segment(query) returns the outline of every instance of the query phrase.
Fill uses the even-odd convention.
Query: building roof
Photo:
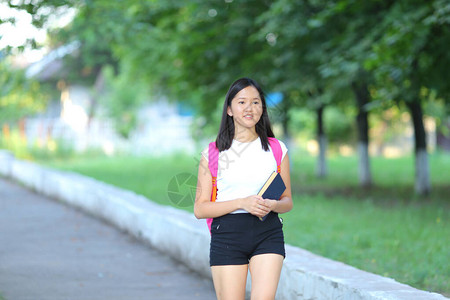
[[[27,68],[25,73],[27,78],[35,78],[41,81],[44,81],[53,78],[62,71],[63,63],[62,59],[67,55],[72,54],[80,47],[80,42],[76,41],[69,44],[64,45],[53,50],[46,55],[40,60],[32,64]]]

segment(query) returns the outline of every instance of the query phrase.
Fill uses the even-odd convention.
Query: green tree
[[[357,128],[359,164],[359,181],[361,186],[369,188],[372,184],[372,180],[368,147],[369,143],[369,126],[368,119],[372,98],[369,90],[374,81],[372,74],[364,69],[364,62],[371,53],[371,45],[379,39],[382,33],[377,30],[377,24],[383,20],[385,12],[390,8],[392,2],[369,1],[357,2],[344,0],[328,1],[310,21],[319,29],[326,31],[326,38],[321,38],[324,47],[320,68],[321,75],[330,82],[329,89],[334,93],[342,93],[354,99],[357,110],[356,120]],[[342,97],[338,102],[346,102],[349,100]],[[353,96],[348,95],[351,91]]]
[[[231,82],[238,77],[249,76],[257,78],[269,90],[283,93],[285,100],[279,110],[279,116],[284,128],[288,128],[289,115],[284,112],[292,107],[306,107],[317,112],[317,135],[320,142],[324,135],[323,112],[328,105],[349,105],[350,98],[357,109],[358,146],[360,154],[360,184],[369,187],[371,182],[368,148],[368,114],[372,108],[385,108],[404,100],[412,112],[416,137],[416,158],[423,157],[422,150],[426,149],[422,119],[421,102],[428,101],[434,93],[448,105],[449,87],[447,83],[449,54],[446,47],[449,43],[449,4],[444,0],[424,1],[382,1],[374,0],[357,2],[348,0],[310,1],[279,0],[275,1],[258,1],[254,0],[211,2],[199,0],[186,2],[172,1],[144,1],[132,0],[111,2],[103,0],[92,2],[41,0],[29,5],[23,1],[16,5],[39,16],[39,7],[69,5],[79,8],[79,16],[74,23],[103,27],[97,31],[104,39],[99,39],[115,60],[124,60],[120,65],[127,65],[127,72],[150,83],[154,92],[161,91],[172,98],[187,102],[198,107],[199,113],[210,123],[218,102]],[[420,193],[428,193],[425,167],[417,167],[416,189]],[[319,161],[323,161],[325,146],[321,146],[321,153]],[[418,165],[426,165],[426,159],[417,159]],[[91,33],[90,41],[96,41],[96,34]]]
[[[101,102],[106,109],[109,116],[117,132],[124,138],[128,138],[133,130],[137,127],[138,123],[137,113],[139,109],[146,100],[148,100],[148,92],[142,81],[134,79],[130,73],[125,69],[123,68],[121,74],[115,75],[112,67],[105,67],[102,72],[105,82],[104,88],[105,92],[101,98]]]
[[[282,92],[285,96],[285,106],[281,109],[286,110],[292,107],[302,107],[317,112],[316,135],[319,146],[319,153],[317,167],[317,175],[324,178],[327,174],[327,169],[325,157],[327,145],[323,114],[325,107],[335,100],[326,93],[327,83],[319,73],[319,67],[323,51],[319,41],[324,31],[314,31],[315,27],[309,20],[317,11],[322,4],[314,5],[307,1],[298,1],[280,0],[273,3],[268,10],[261,14],[257,21],[262,26],[255,37],[255,39],[267,40],[265,47],[260,49],[255,62],[264,67],[264,74],[275,90]],[[284,123],[286,127],[289,120],[285,118]]]
[[[447,49],[450,39],[450,4],[446,1],[437,0],[433,1],[397,1],[388,12],[379,27],[384,33],[381,39],[372,45],[373,55],[367,59],[366,65],[376,76],[377,88],[380,98],[391,99],[398,102],[404,101],[411,113],[415,136],[415,163],[416,177],[415,188],[417,193],[423,195],[428,194],[431,190],[430,182],[425,128],[423,122],[423,102],[430,100],[430,93],[421,93],[422,89],[435,91],[448,105],[450,97],[450,87],[447,81],[450,75],[450,70],[446,67],[450,62],[450,56]]]
[[[119,47],[120,54],[130,58],[136,72],[149,80],[155,87],[160,87],[171,96],[182,101],[192,97],[193,104],[198,105],[200,113],[210,121],[211,112],[215,110],[219,99],[223,97],[231,82],[240,77],[246,75],[250,76],[255,75],[255,69],[251,59],[254,49],[265,42],[251,40],[250,36],[255,30],[253,19],[269,6],[266,1],[217,2],[210,2],[197,0],[181,3],[176,1],[143,3],[137,1],[128,11],[129,18],[137,21],[129,23]]]
[[[18,70],[14,68],[4,60],[0,62],[0,123],[15,122],[22,118],[39,112],[45,109],[48,98],[38,81],[27,79],[23,70]]]

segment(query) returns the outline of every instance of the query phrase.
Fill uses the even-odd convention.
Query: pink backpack
[[[208,164],[212,177],[212,183],[211,202],[215,202],[217,195],[217,183],[218,163],[219,151],[214,141],[209,144],[208,155],[209,160]],[[279,141],[275,138],[269,137],[268,140],[274,156],[277,164],[277,172],[280,173],[281,169],[282,150]],[[211,226],[213,219],[208,217],[207,223],[210,233],[211,231]]]

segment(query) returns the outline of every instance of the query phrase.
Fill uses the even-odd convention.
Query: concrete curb
[[[192,214],[170,207],[156,204],[143,197],[132,192],[118,188],[78,174],[48,169],[33,163],[17,160],[8,151],[0,150],[0,174],[21,183],[37,192],[79,208],[97,217],[101,218],[130,233],[164,253],[185,264],[190,268],[210,278],[209,259],[209,247],[210,237],[204,222],[199,222]],[[318,256],[302,249],[287,245],[286,249],[287,255],[284,264],[277,294],[277,299],[339,299],[356,300],[377,299],[408,300],[423,299],[438,300],[449,299],[439,294],[422,291],[388,278],[362,271],[342,263]]]

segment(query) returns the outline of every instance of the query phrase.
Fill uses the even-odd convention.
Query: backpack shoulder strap
[[[269,137],[268,140],[274,156],[277,164],[277,172],[280,173],[281,169],[282,151],[279,141],[275,138]]]
[[[211,142],[209,145],[208,152],[208,166],[213,177],[213,179],[217,177],[218,167],[218,161],[219,151],[217,147],[215,142]]]
[[[212,176],[212,185],[213,185],[211,197],[211,202],[215,202],[217,195],[217,181],[218,165],[218,161],[219,151],[217,147],[215,142],[211,142],[209,145],[208,155],[209,159],[208,165]]]
[[[214,203],[217,197],[217,183],[218,163],[219,151],[217,147],[215,142],[211,142],[209,145],[208,152],[208,166],[212,176],[212,186],[211,197],[210,201]],[[207,225],[209,229],[210,233],[211,231],[211,226],[213,219],[208,217],[207,221]]]

